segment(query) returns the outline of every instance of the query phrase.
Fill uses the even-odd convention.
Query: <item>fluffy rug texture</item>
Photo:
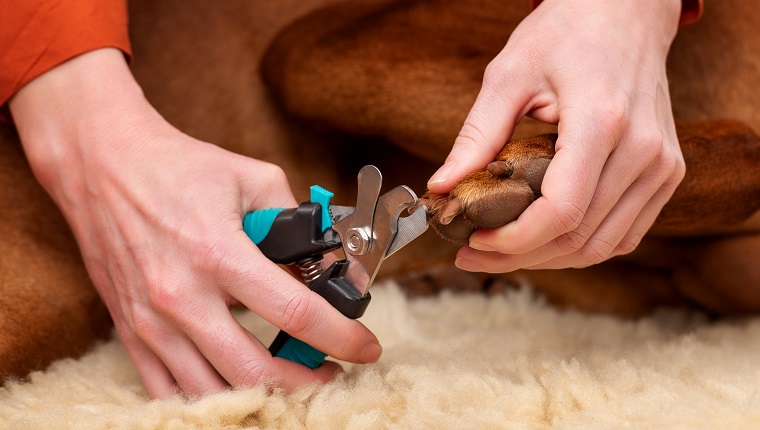
[[[493,296],[444,293],[434,298],[408,299],[394,284],[384,283],[373,288],[373,300],[362,321],[377,334],[385,349],[377,365],[345,366],[346,372],[328,385],[307,387],[294,394],[268,393],[262,388],[239,389],[192,400],[177,398],[149,401],[122,345],[116,339],[101,345],[79,360],[60,360],[46,371],[33,374],[29,380],[7,383],[0,392],[0,422],[4,429],[116,429],[194,429],[199,428],[326,429],[445,428],[592,429],[629,428],[662,429],[759,428],[760,419],[760,319],[711,322],[699,314],[668,310],[637,321],[555,310],[527,288]],[[238,320],[263,340],[273,339],[276,329],[249,313],[241,313]]]

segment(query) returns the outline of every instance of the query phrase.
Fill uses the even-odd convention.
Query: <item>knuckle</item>
[[[653,153],[656,149],[656,165],[661,170],[667,172],[668,176],[681,172],[685,172],[685,163],[682,151],[679,142],[674,138],[672,142],[662,132],[659,128],[647,134],[646,141],[649,147],[653,148]]]
[[[488,99],[495,99],[501,97],[506,96],[514,90],[516,82],[521,80],[527,74],[526,65],[531,62],[518,62],[513,59],[518,58],[524,58],[527,56],[535,56],[536,54],[531,50],[524,53],[508,56],[500,54],[489,63],[484,70],[481,91],[479,97],[485,97]]]
[[[621,100],[619,101],[612,101],[610,105],[605,109],[600,109],[595,115],[598,126],[602,133],[611,138],[610,141],[617,141],[625,127],[625,125],[629,117],[629,109],[627,103]]]
[[[220,242],[216,240],[209,239],[200,241],[197,246],[198,251],[197,272],[206,274],[210,274],[218,285],[226,285],[228,280],[235,277],[238,270],[232,263],[233,259],[229,256],[229,249]]]
[[[486,66],[483,76],[483,88],[498,88],[503,82],[505,78],[510,72],[510,68],[509,63],[501,58],[497,58]]]
[[[355,346],[357,337],[353,331],[350,331],[347,336],[347,337],[337,351],[330,355],[338,359],[350,361],[358,357],[361,352],[360,350],[357,350]]]
[[[119,331],[119,336],[124,343],[131,343],[137,341],[137,339],[155,339],[159,334],[159,330],[154,318],[148,310],[144,308],[135,308],[129,314],[128,329]]]
[[[659,157],[657,165],[658,169],[664,173],[664,175],[669,177],[675,172],[677,163],[677,157],[667,153],[666,153]]]
[[[263,359],[253,359],[247,360],[240,364],[235,370],[233,374],[233,380],[236,385],[247,386],[252,386],[257,384],[267,377],[271,364],[271,359],[267,357]]]
[[[556,238],[556,242],[560,250],[565,254],[576,252],[583,248],[587,241],[589,236],[588,234],[584,234],[577,229],[566,233]]]
[[[560,202],[555,205],[555,218],[558,223],[557,230],[560,233],[572,232],[580,227],[586,212],[578,205],[572,202]]]
[[[283,186],[288,183],[287,175],[282,167],[275,164],[269,163],[263,163],[259,171],[262,173],[261,178],[267,178],[269,183],[277,186]]]
[[[582,249],[581,252],[582,259],[589,265],[593,265],[601,263],[612,257],[612,254],[615,249],[614,245],[602,239],[591,238]]]
[[[674,187],[681,183],[686,175],[686,163],[683,158],[683,154],[679,151],[675,156],[669,158],[668,165],[666,171],[669,173],[667,181],[673,184]]]
[[[486,141],[486,135],[469,117],[463,125],[455,141],[455,145],[473,149],[482,147]]]
[[[148,299],[151,308],[165,315],[172,315],[183,305],[185,297],[184,290],[178,283],[163,282],[159,281],[151,283],[148,289]]]
[[[685,172],[685,166],[681,157],[667,155],[663,155],[658,159],[656,166],[656,171],[655,176],[657,181],[661,183],[667,187],[671,187],[675,188],[682,180]]]
[[[314,306],[310,290],[299,290],[290,297],[286,303],[282,315],[281,328],[285,331],[294,336],[309,330],[314,325]]]
[[[272,177],[278,182],[287,182],[287,175],[282,167],[278,165],[269,164],[269,170],[268,174]]]
[[[632,253],[638,246],[642,240],[643,236],[639,234],[630,234],[625,236],[617,246],[614,251],[614,255],[624,255]]]
[[[683,180],[685,176],[687,168],[683,155],[679,152],[678,156],[675,158],[673,171],[672,178],[674,185],[680,184]]]
[[[639,151],[638,158],[650,161],[655,159],[659,155],[663,153],[665,142],[662,132],[658,129],[653,129],[648,131],[638,139],[639,141]]]

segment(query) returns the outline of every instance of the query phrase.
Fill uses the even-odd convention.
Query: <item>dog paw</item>
[[[542,180],[554,153],[557,134],[546,134],[508,142],[493,162],[484,169],[465,176],[448,195],[427,192],[422,198],[428,208],[430,226],[443,238],[459,244],[466,244],[473,231],[482,228],[490,229],[500,227],[516,219],[540,194]]]

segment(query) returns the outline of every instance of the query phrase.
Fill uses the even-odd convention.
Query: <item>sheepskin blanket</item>
[[[760,428],[760,319],[711,322],[700,314],[666,310],[645,319],[629,320],[553,309],[527,287],[494,296],[446,293],[432,298],[409,299],[391,282],[374,287],[372,303],[362,321],[377,334],[384,347],[384,356],[374,365],[345,365],[346,372],[328,385],[307,387],[290,395],[256,387],[225,392],[193,400],[180,398],[149,401],[122,345],[114,338],[80,359],[58,361],[46,371],[33,374],[29,381],[7,383],[0,392],[0,427],[14,429],[239,429],[482,429],[505,428],[534,429],[707,429]],[[250,313],[241,313],[238,320],[263,340],[272,339],[277,330]]]

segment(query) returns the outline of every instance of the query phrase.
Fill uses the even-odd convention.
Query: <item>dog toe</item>
[[[542,135],[527,139],[522,139],[510,142],[486,168],[472,173],[464,177],[448,195],[427,193],[424,197],[429,211],[429,222],[432,228],[444,238],[459,244],[466,244],[472,232],[480,228],[491,229],[500,227],[515,220],[541,193],[541,184],[552,157],[557,135]]]
[[[503,179],[492,175],[486,171],[480,171],[468,176],[456,186],[449,195],[443,195],[429,193],[425,195],[429,213],[429,222],[433,229],[446,239],[459,244],[466,244],[472,232],[480,228],[497,228],[514,220],[528,207],[535,197],[534,192],[526,182],[521,180]]]
[[[469,219],[480,228],[491,229],[501,227],[518,218],[521,213],[534,201],[534,194],[531,188],[524,182],[511,180],[501,182],[490,191],[473,200],[466,210]]]

